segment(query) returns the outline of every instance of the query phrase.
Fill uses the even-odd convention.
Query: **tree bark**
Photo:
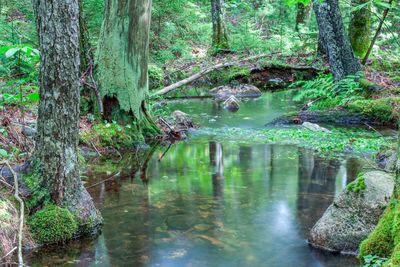
[[[97,70],[97,76],[104,105],[104,114],[107,119],[113,119],[121,121],[126,121],[127,117],[136,122],[140,130],[149,130],[153,133],[158,132],[154,123],[147,112],[145,100],[148,94],[148,68],[149,46],[149,38],[151,14],[151,0],[106,0],[105,7],[104,17],[98,49]]]
[[[310,16],[312,6],[311,3],[310,3],[306,5],[302,3],[298,3],[297,5],[296,24],[295,28],[297,32],[298,31],[300,30],[300,26],[303,25],[307,24],[308,21]]]
[[[331,72],[333,73],[335,80],[340,80],[349,75],[353,75],[361,70],[361,64],[355,56],[350,43],[344,29],[343,21],[340,12],[338,0],[327,0],[323,2],[317,0],[313,0],[313,8],[317,18],[317,21],[320,33],[321,40],[326,50]]]
[[[211,14],[212,18],[213,36],[212,43],[213,49],[217,52],[225,49],[229,49],[229,45],[227,32],[224,20],[224,0],[211,0]]]
[[[79,22],[79,5],[78,0],[34,0],[33,4],[36,14],[41,56],[39,76],[40,96],[37,125],[36,146],[34,153],[35,170],[39,172],[42,178],[43,185],[49,192],[52,202],[67,208],[84,223],[90,221],[92,226],[96,228],[101,224],[101,217],[88,193],[80,180],[78,157],[79,125],[80,83]]]
[[[372,23],[371,15],[372,17],[371,9],[371,5],[366,3],[370,0],[355,0],[354,3],[355,6],[367,4],[358,10],[352,12],[349,27],[349,36],[352,47],[355,55],[361,58],[365,56],[366,53],[371,42],[371,21]]]

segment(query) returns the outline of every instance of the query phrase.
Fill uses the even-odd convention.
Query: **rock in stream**
[[[387,173],[379,171],[372,171],[363,175],[365,186],[364,190],[357,192],[349,191],[347,188],[335,198],[333,204],[329,206],[320,220],[315,224],[310,233],[309,242],[312,246],[325,250],[347,254],[356,254],[360,243],[371,233],[377,224],[385,208],[388,204],[394,188],[394,181],[392,176]]]

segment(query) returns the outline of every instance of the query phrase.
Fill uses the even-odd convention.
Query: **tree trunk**
[[[321,2],[317,0],[313,0],[313,8],[316,15],[322,43],[323,43],[326,50],[330,68],[336,80],[340,80],[349,75],[353,75],[361,70],[361,64],[355,56],[350,43],[344,29],[343,22],[340,12],[338,0],[328,0]]]
[[[352,12],[349,27],[349,36],[352,47],[354,51],[355,55],[361,58],[365,56],[371,42],[371,21],[372,23],[371,15],[372,17],[371,9],[371,5],[367,4],[360,9]],[[365,4],[369,2],[368,0],[355,0],[354,3],[356,6]]]
[[[297,10],[296,21],[296,25],[295,27],[296,31],[299,31],[301,25],[303,25],[307,24],[308,21],[310,16],[312,6],[311,3],[310,3],[306,5],[302,3],[297,3]]]
[[[149,37],[151,14],[151,0],[106,0],[105,7],[104,18],[99,43],[97,65],[97,76],[101,94],[103,98],[105,118],[125,122],[127,119],[135,121],[139,131],[153,134],[158,132],[154,123],[147,112],[145,100],[148,94],[148,68],[149,46]]]
[[[34,0],[34,8],[36,13],[41,55],[39,81],[40,87],[40,100],[38,114],[36,142],[36,148],[34,154],[34,161],[35,171],[39,172],[42,178],[43,187],[47,189],[51,199],[56,204],[67,208],[80,219],[81,223],[91,222],[91,226],[96,227],[101,223],[101,217],[94,205],[93,201],[84,187],[80,179],[78,159],[79,124],[80,84],[79,21],[79,5],[78,0]]]
[[[229,49],[229,45],[227,32],[224,20],[224,0],[211,0],[211,10],[212,20],[213,34],[212,45],[215,52],[219,52],[220,50]]]

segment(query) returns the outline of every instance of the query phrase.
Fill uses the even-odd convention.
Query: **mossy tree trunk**
[[[79,22],[79,5],[78,0],[34,0],[33,3],[37,19],[41,58],[39,75],[40,97],[37,125],[36,146],[34,154],[34,160],[35,172],[39,173],[42,180],[41,187],[46,189],[49,200],[60,206],[68,208],[82,223],[89,222],[95,227],[100,224],[101,218],[91,198],[80,180],[78,157],[79,125],[80,83]]]
[[[349,35],[351,44],[355,54],[360,58],[364,57],[368,50],[369,46],[371,42],[371,24],[372,20],[371,6],[368,0],[356,0],[352,3],[357,6],[364,5],[361,9],[356,10],[352,12],[349,27]]]
[[[97,64],[97,78],[104,105],[104,114],[107,119],[111,119],[122,122],[131,121],[135,122],[139,131],[151,134],[157,133],[158,131],[146,108],[146,98],[148,94],[148,69],[149,47],[149,38],[152,0],[106,0],[105,5],[104,18],[99,42]]]
[[[305,25],[307,24],[310,17],[312,7],[311,3],[307,4],[299,3],[297,3],[296,26],[295,27],[296,31],[299,31],[301,26],[301,25]]]
[[[224,20],[224,0],[211,0],[211,6],[212,26],[213,30],[212,45],[214,52],[218,53],[220,51],[225,49],[229,49],[228,35],[227,33],[226,26]]]
[[[338,0],[327,0],[322,2],[317,0],[313,0],[313,8],[316,15],[318,25],[321,39],[322,42],[327,55],[330,68],[336,80],[340,80],[349,75],[353,75],[361,70],[361,64],[355,56],[347,35],[346,35],[339,7]]]

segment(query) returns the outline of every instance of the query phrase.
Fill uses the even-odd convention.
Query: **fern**
[[[339,106],[344,106],[348,103],[355,100],[364,99],[362,95],[362,88],[359,82],[359,76],[355,75],[349,76],[342,80],[335,82],[332,74],[319,74],[318,77],[313,80],[296,82],[291,85],[292,88],[300,88],[300,91],[292,99],[297,102],[311,101],[310,110],[320,110],[332,108]]]

